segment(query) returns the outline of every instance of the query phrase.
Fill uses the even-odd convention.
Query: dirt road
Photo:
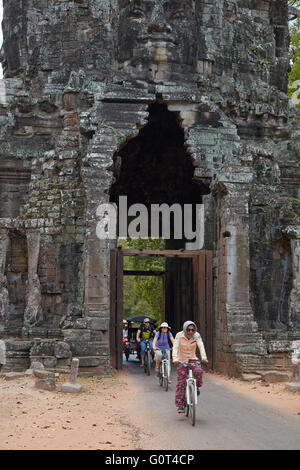
[[[206,373],[199,403],[196,427],[192,427],[185,417],[176,413],[174,398],[176,378],[175,376],[168,392],[162,391],[155,376],[146,376],[135,360],[131,359],[125,366],[124,370],[109,378],[77,378],[84,388],[80,394],[66,394],[60,391],[60,385],[69,378],[63,375],[57,381],[57,390],[52,392],[35,389],[35,378],[26,376],[10,381],[0,378],[0,449],[44,449],[59,450],[84,449],[120,450],[151,449],[163,450],[234,449],[300,449],[300,395],[284,389],[284,384],[271,384],[267,386],[257,383],[251,384],[214,374]]]

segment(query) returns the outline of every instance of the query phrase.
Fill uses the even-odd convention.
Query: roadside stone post
[[[295,344],[296,348],[294,349],[294,353],[292,357],[292,382],[286,384],[286,388],[292,391],[300,393],[300,345],[300,341],[296,341]]]
[[[71,368],[70,372],[69,381],[63,384],[61,388],[61,391],[69,393],[77,393],[81,392],[82,388],[81,385],[76,383],[76,381],[78,373],[79,363],[79,359],[77,358],[73,358],[71,364]]]
[[[293,380],[295,383],[299,383],[300,386],[300,361],[299,364],[293,365]]]

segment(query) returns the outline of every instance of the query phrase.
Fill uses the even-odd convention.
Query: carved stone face
[[[5,75],[8,68],[8,63],[6,57],[5,50],[4,52],[4,48],[2,45],[0,52],[0,63],[2,64],[3,74],[4,75]]]
[[[148,72],[151,65],[157,66],[164,65],[167,70],[181,69],[183,65],[195,67],[196,59],[197,42],[195,8],[195,0],[140,0],[119,0],[120,14],[118,29],[118,59],[125,69],[129,67],[131,71],[135,68],[139,76],[141,71]]]

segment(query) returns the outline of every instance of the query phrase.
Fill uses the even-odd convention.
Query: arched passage
[[[183,128],[181,126],[179,114],[174,112],[170,112],[165,104],[154,103],[149,106],[149,116],[147,125],[141,129],[138,135],[127,143],[115,156],[115,162],[118,158],[122,166],[116,173],[116,182],[112,185],[110,193],[110,201],[118,204],[118,196],[127,194],[129,206],[135,203],[145,204],[148,208],[151,204],[160,204],[165,203],[171,205],[175,203],[184,204],[198,204],[202,202],[202,195],[209,192],[206,185],[193,182],[194,167],[185,145]],[[183,239],[176,248],[181,248],[184,243]]]
[[[179,113],[169,111],[166,104],[154,103],[149,106],[149,114],[148,123],[140,130],[139,134],[124,145],[115,156],[115,182],[110,189],[110,201],[116,203],[121,211],[119,196],[127,196],[127,208],[134,204],[142,204],[148,209],[148,236],[151,237],[151,211],[154,204],[179,205],[182,209],[182,235],[179,239],[175,229],[175,216],[170,216],[170,237],[165,240],[165,250],[184,250],[188,241],[184,217],[185,205],[189,205],[192,210],[192,230],[196,231],[196,204],[201,205],[203,194],[208,194],[209,190],[203,183],[194,181],[194,166],[185,144],[184,131],[181,125]],[[193,259],[189,257],[166,257],[165,297],[164,319],[170,323],[174,332],[181,329],[183,321],[189,319],[194,320],[196,315],[195,310],[195,285]],[[164,234],[160,225],[160,235]]]

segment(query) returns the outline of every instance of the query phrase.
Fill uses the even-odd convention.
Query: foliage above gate
[[[146,316],[152,316],[160,322],[161,320],[162,298],[162,282],[161,277],[155,276],[124,276],[124,318],[132,315],[143,314]],[[124,270],[162,271],[165,269],[165,258],[155,257],[133,257],[124,257]],[[119,239],[119,244],[125,249],[165,249],[165,244],[163,239],[128,239]]]

